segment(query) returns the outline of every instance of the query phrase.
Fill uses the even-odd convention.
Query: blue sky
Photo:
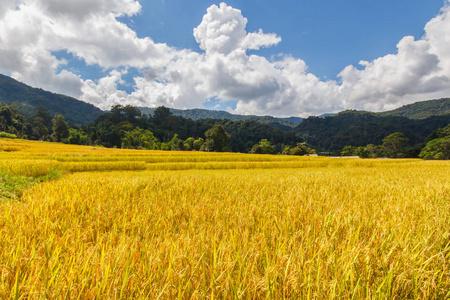
[[[115,104],[129,104],[143,106],[163,105],[179,108],[205,107],[238,113],[304,116],[353,108],[380,111],[390,109],[419,100],[450,96],[450,47],[450,4],[443,0],[313,1],[232,0],[228,1],[136,0],[5,0],[0,7],[0,72],[32,85],[53,91],[68,94],[105,109]]]

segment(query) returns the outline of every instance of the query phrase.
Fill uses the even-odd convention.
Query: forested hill
[[[442,98],[442,99],[422,101],[407,105],[401,107],[394,110],[379,113],[380,115],[385,116],[401,116],[406,117],[412,119],[425,119],[432,116],[440,116],[450,114],[450,98]]]
[[[103,114],[103,111],[93,105],[68,96],[53,93],[29,86],[19,82],[10,77],[0,74],[0,102],[1,102],[7,105],[12,105],[25,115],[33,115],[34,107],[39,106],[43,106],[48,109],[51,115],[60,114],[64,116],[67,121],[78,125],[87,124],[93,122],[99,115]]]
[[[171,108],[170,110],[172,114],[176,116],[180,116],[187,119],[197,120],[206,119],[215,119],[240,120],[244,120],[255,121],[260,123],[264,123],[278,128],[285,129],[289,129],[294,127],[301,123],[303,119],[298,117],[280,118],[269,116],[243,115],[232,114],[228,112],[224,111],[220,111],[204,109],[175,109]],[[143,107],[139,107],[142,113],[150,115],[153,115],[155,108]],[[291,128],[283,128],[287,126]]]
[[[294,129],[310,146],[321,151],[332,151],[339,150],[348,145],[357,146],[364,146],[368,144],[380,145],[384,137],[396,132],[401,132],[408,138],[411,146],[424,142],[427,137],[435,130],[447,126],[450,122],[450,114],[439,116],[434,116],[424,119],[415,120],[404,117],[394,116],[382,116],[376,113],[350,110],[338,113],[337,115],[323,118],[319,117],[310,117],[306,119]]]

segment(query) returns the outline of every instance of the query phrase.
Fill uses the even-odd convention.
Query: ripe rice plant
[[[2,171],[11,174],[32,177],[38,177],[43,176],[58,169],[60,165],[57,161],[39,159],[33,160],[11,159],[0,159],[0,171]]]
[[[59,179],[37,184],[23,191],[20,200],[0,201],[0,298],[91,299],[95,298],[134,299],[238,298],[249,299],[271,298],[358,299],[444,299],[450,296],[450,182],[448,178],[450,163],[443,161],[342,159],[299,157],[287,160],[272,160],[274,156],[235,154],[236,160],[219,160],[230,154],[206,155],[211,160],[197,161],[199,154],[169,153],[167,157],[179,157],[187,161],[148,163],[147,157],[165,157],[162,152],[108,149],[94,150],[88,147],[58,145],[58,151],[50,149],[54,144],[40,143],[41,153],[31,144],[22,150],[0,154],[1,170],[8,171],[8,155],[35,155],[36,159],[23,159],[19,163],[39,167],[45,157],[66,174]],[[113,166],[132,166],[136,163],[147,170],[123,170],[107,172]]]

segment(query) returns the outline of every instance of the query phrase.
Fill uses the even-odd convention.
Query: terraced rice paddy
[[[450,296],[450,163],[443,161],[336,159],[329,158],[221,153],[142,151],[98,148],[16,140],[0,140],[0,173],[4,182],[21,182],[23,189],[4,193],[0,202],[0,299],[203,299],[207,298],[246,299],[351,299],[444,299]]]

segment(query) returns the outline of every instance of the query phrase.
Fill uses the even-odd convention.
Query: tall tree
[[[129,105],[124,106],[120,105],[115,105],[111,107],[111,121],[116,124],[126,121],[132,124],[136,123],[138,119],[142,114],[140,110],[136,107]]]
[[[183,142],[183,146],[184,150],[189,151],[195,150],[194,149],[194,142],[195,142],[194,138],[190,137]]]
[[[271,142],[266,139],[262,139],[259,143],[259,144],[254,145],[251,150],[250,153],[257,154],[273,154],[275,149],[275,145],[274,147]]]
[[[154,123],[163,127],[168,127],[168,119],[172,114],[169,108],[162,106],[157,108],[156,108],[153,115],[153,119]]]
[[[69,128],[67,123],[62,115],[58,114],[57,113],[52,121],[53,123],[53,128],[52,139],[57,142],[61,142],[61,141],[69,136]]]
[[[41,105],[39,105],[33,108],[34,112],[32,116],[32,119],[39,118],[41,118],[44,126],[46,127],[49,132],[52,128],[52,118],[50,113],[47,108]]]
[[[201,146],[202,147],[204,143],[204,139],[203,138],[199,138],[195,140],[193,144],[193,149],[198,151],[201,150]]]
[[[157,149],[157,140],[151,131],[137,128],[129,132],[124,132],[124,136],[122,139],[121,148],[130,149],[144,149],[148,150]]]
[[[13,125],[13,113],[11,108],[3,104],[1,104],[0,107],[0,129],[5,132],[8,131],[8,128]]]
[[[18,135],[22,137],[25,126],[25,117],[20,114],[13,108],[2,103],[0,103],[0,131],[2,131]]]
[[[48,135],[49,131],[47,127],[45,125],[43,118],[39,117],[34,117],[33,120],[33,124],[32,133],[40,139],[38,140],[44,140],[47,135]]]
[[[206,141],[202,146],[202,151],[206,151],[223,152],[228,151],[228,147],[231,141],[231,137],[225,130],[222,125],[219,124],[214,126],[210,129],[205,132]]]
[[[397,158],[404,157],[405,148],[408,144],[409,140],[403,133],[397,132],[392,134],[391,134],[384,138],[383,141],[383,146],[385,147],[387,156],[393,158]]]

